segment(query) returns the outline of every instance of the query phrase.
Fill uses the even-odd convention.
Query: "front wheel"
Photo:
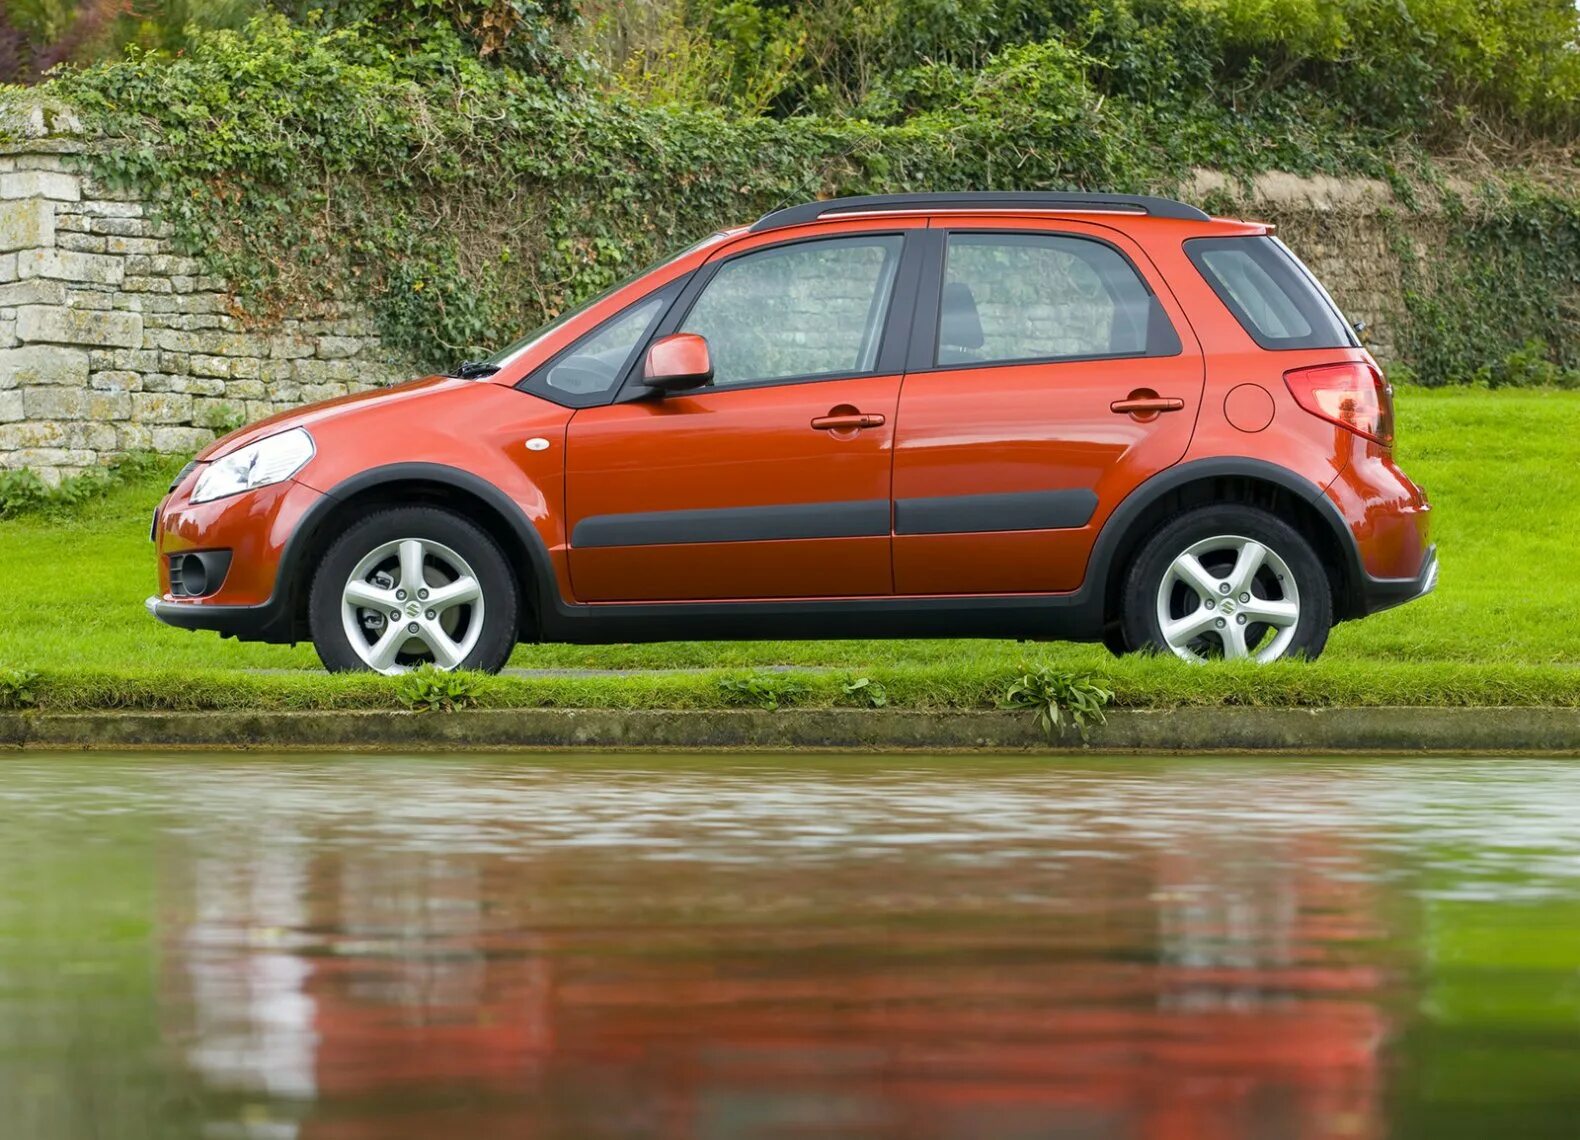
[[[1123,624],[1126,643],[1170,653],[1194,664],[1214,659],[1250,659],[1263,663],[1290,657],[1314,659],[1323,651],[1332,622],[1332,599],[1328,578],[1312,546],[1288,524],[1263,510],[1243,505],[1195,509],[1172,520],[1145,544],[1129,570],[1123,594]]]
[[[497,672],[507,661],[516,641],[518,596],[509,564],[493,540],[472,522],[447,510],[430,507],[405,507],[380,511],[355,524],[330,546],[316,570],[309,602],[309,622],[316,651],[330,672],[369,670],[395,675],[427,663],[444,670],[460,668]]]

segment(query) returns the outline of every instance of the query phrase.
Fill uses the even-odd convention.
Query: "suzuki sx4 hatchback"
[[[147,606],[161,622],[255,641],[312,641],[328,669],[400,672],[421,664],[499,670],[519,640],[600,643],[684,639],[909,636],[1100,639],[1115,651],[1155,650],[1191,660],[1318,656],[1333,626],[1430,592],[1437,578],[1425,495],[1393,462],[1391,390],[1326,291],[1265,225],[1221,220],[1171,200],[1115,195],[975,193],[841,199],[796,206],[708,238],[484,360],[432,377],[279,415],[215,442],[178,477],[153,520],[161,591]]]

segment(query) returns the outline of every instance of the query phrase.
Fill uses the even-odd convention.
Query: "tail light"
[[[1285,374],[1285,382],[1296,402],[1306,411],[1390,448],[1394,440],[1394,421],[1391,388],[1377,369],[1367,363],[1356,361],[1293,370]]]

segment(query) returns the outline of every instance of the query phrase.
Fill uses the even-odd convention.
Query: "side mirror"
[[[647,352],[642,380],[645,386],[665,393],[682,391],[710,385],[714,372],[706,339],[694,333],[677,333],[660,338],[651,345]]]

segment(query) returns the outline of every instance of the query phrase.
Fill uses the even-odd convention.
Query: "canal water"
[[[539,1137],[854,1137],[1167,1140],[1574,1136],[1580,1133],[1580,765],[1513,758],[1417,760],[718,756],[439,757],[95,756],[0,753],[0,1136],[45,1140],[184,1136],[319,1140]]]

